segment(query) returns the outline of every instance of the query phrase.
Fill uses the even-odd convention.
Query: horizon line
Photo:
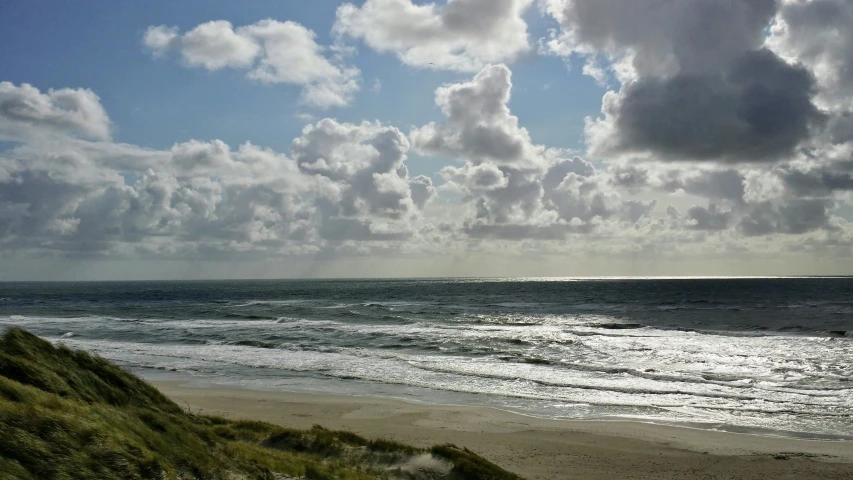
[[[180,278],[165,279],[161,278],[139,279],[93,279],[71,280],[0,280],[0,284],[21,283],[63,283],[156,282],[224,282],[233,281],[237,282],[302,281],[405,281],[428,280],[459,280],[528,281],[546,281],[555,282],[623,280],[700,280],[799,279],[838,279],[853,278],[853,275],[735,275],[731,276],[721,275],[677,275],[609,276],[439,276],[417,277],[285,277],[273,278]]]

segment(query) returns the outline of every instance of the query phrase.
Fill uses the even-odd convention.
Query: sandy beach
[[[234,388],[189,386],[176,381],[155,381],[154,385],[173,399],[196,412],[233,418],[252,419],[301,428],[317,424],[333,429],[349,430],[370,437],[383,437],[421,446],[448,443],[464,446],[505,468],[530,479],[599,479],[620,478],[643,479],[853,479],[853,442],[819,441],[729,433],[624,421],[572,421],[541,419],[484,407],[418,404],[392,399],[322,394],[259,391]]]

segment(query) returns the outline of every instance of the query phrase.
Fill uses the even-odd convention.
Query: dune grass
[[[515,480],[519,478],[471,452],[451,445],[420,449],[388,440],[364,438],[350,432],[331,431],[318,426],[308,430],[289,429],[261,422],[232,420],[188,413],[144,381],[104,359],[62,346],[56,346],[21,329],[9,329],[0,339],[0,479],[275,479],[291,477],[314,479],[471,479]],[[403,467],[408,459],[429,454],[448,468],[434,471],[414,471]]]

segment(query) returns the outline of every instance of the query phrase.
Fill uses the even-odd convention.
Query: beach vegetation
[[[334,431],[318,426],[303,431],[257,421],[229,419],[198,414],[176,404],[145,381],[113,363],[83,351],[56,345],[15,327],[0,337],[0,478],[36,480],[47,479],[157,479],[252,479],[275,480],[288,478],[361,480],[372,479],[476,479],[513,480],[519,478],[468,450],[451,445],[422,449],[385,439],[368,439],[351,432]]]

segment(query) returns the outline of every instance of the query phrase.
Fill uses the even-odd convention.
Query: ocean
[[[543,417],[575,419],[626,419],[731,431],[826,439],[853,438],[853,278],[751,278],[747,279],[459,279],[219,281],[75,283],[0,283],[0,326],[19,326],[50,340],[94,352],[150,379],[173,378],[195,383],[263,389],[383,396],[430,403],[483,405]]]

